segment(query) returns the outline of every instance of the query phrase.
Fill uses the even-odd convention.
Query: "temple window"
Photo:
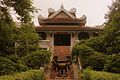
[[[46,33],[44,32],[38,32],[39,36],[41,40],[46,40]]]
[[[90,35],[89,37],[89,33],[85,32],[80,32],[78,35],[78,39],[81,40],[85,39],[89,39]]]

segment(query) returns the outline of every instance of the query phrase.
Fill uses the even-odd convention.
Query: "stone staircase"
[[[56,72],[51,68],[50,79],[55,80],[53,79],[58,80],[74,80],[74,72],[73,65],[70,71],[69,69],[66,74],[69,76],[65,77],[67,76],[57,77],[58,73]]]
[[[78,65],[74,64],[71,66],[73,67],[71,71],[66,74],[68,74],[71,76],[67,77],[56,77],[57,73],[56,71],[55,73],[55,71],[51,69],[47,72],[48,76],[46,79],[47,80],[80,80],[80,73],[78,67]],[[47,75],[46,74],[46,76],[47,76]]]
[[[52,65],[50,64],[49,68],[49,72],[48,70],[46,74],[47,79],[45,80],[80,80],[78,77],[79,74],[78,73],[77,65],[73,64],[71,65],[71,69],[67,71],[66,75],[67,73],[67,76],[58,77],[57,74],[58,76],[58,72],[54,70],[53,69]],[[53,56],[59,56],[57,57],[61,60],[65,59],[66,56],[71,56],[70,47],[71,46],[56,46],[55,45],[54,50]]]
[[[71,46],[54,46],[54,52],[53,56],[58,56],[60,58],[58,59],[63,59],[67,56],[71,56],[70,47]]]

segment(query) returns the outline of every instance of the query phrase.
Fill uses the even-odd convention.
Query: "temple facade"
[[[85,25],[87,21],[87,19],[85,15],[84,15],[81,17],[77,18],[76,15],[76,10],[77,9],[73,8],[68,11],[62,6],[61,6],[59,10],[55,11],[54,9],[50,8],[48,10],[48,17],[46,18],[40,15],[38,17],[38,21],[40,26],[36,26],[36,30],[39,35],[40,35],[41,39],[39,43],[40,48],[46,49],[51,51],[52,52],[54,56],[59,56],[63,55],[66,56],[71,55],[72,48],[79,40],[88,39],[88,38],[97,36],[101,30],[100,28],[85,26]]]

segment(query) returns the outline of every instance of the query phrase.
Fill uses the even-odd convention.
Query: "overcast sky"
[[[111,5],[112,1],[113,0],[33,0],[34,4],[34,5],[37,9],[41,9],[41,11],[38,11],[40,12],[35,14],[35,18],[33,19],[35,23],[35,25],[39,25],[38,22],[38,15],[43,15],[41,16],[47,17],[48,15],[48,8],[54,8],[56,10],[60,9],[61,4],[63,4],[65,9],[69,11],[71,8],[76,8],[77,10],[77,16],[78,18],[82,16],[83,14],[87,16],[87,24],[85,25],[89,26],[100,25],[104,22],[105,22],[104,15],[105,17],[105,13],[107,13],[108,9],[108,7],[106,6]]]

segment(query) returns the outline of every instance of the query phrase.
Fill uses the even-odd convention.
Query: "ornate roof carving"
[[[47,18],[53,18],[61,12],[64,12],[73,19],[77,18],[74,16],[66,10],[65,10],[63,6],[59,9],[59,10],[52,15]]]
[[[83,17],[77,18],[76,17],[76,9],[74,8],[70,9],[70,11],[67,11],[62,4],[60,8],[58,11],[53,10],[55,9],[49,8],[48,11],[49,13],[48,18],[45,18],[40,15],[38,18],[39,23],[40,25],[50,23],[73,23],[84,24],[85,26],[86,22],[86,18],[87,19],[85,15],[81,16]]]

